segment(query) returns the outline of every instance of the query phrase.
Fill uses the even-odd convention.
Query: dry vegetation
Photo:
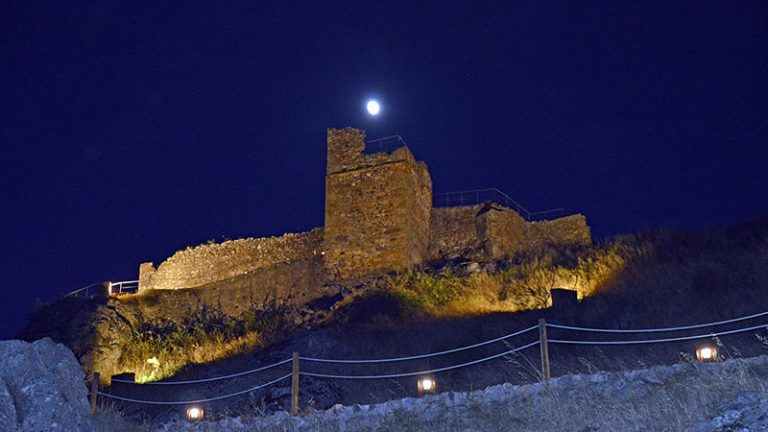
[[[385,408],[367,407],[348,408],[333,412],[307,411],[301,420],[292,420],[285,414],[267,418],[260,418],[247,414],[240,418],[192,425],[178,424],[167,430],[191,430],[205,432],[260,430],[272,432],[305,431],[426,431],[441,432],[514,430],[519,431],[563,431],[572,432],[623,431],[640,431],[671,432],[686,431],[721,414],[723,404],[747,392],[768,392],[768,360],[763,357],[704,365],[688,362],[642,370],[601,373],[585,376],[570,375],[554,380],[549,386],[541,383],[503,390],[502,386],[482,391],[433,397],[417,401],[405,400],[387,404]],[[720,430],[753,430],[736,422],[733,427]]]
[[[659,230],[623,236],[592,246],[563,249],[544,248],[497,263],[443,263],[421,271],[376,281],[377,287],[368,288],[336,305],[330,325],[287,339],[277,347],[257,351],[257,357],[282,358],[294,351],[330,358],[383,358],[437,351],[485,340],[534,324],[542,315],[555,322],[595,327],[642,328],[692,324],[736,317],[763,311],[768,303],[768,218],[738,226],[690,232]],[[471,403],[436,422],[411,412],[397,411],[387,418],[380,430],[498,430],[499,425],[518,430],[572,430],[581,432],[604,430],[683,430],[701,415],[709,415],[721,401],[747,389],[765,390],[768,371],[731,370],[703,375],[689,368],[689,372],[643,396],[642,403],[562,388],[515,404]],[[294,327],[281,324],[280,314],[246,316],[230,321],[213,314],[193,317],[183,325],[170,325],[161,321],[148,322],[132,336],[133,346],[125,350],[123,359],[143,375],[154,372],[145,360],[156,355],[167,370],[156,372],[154,378],[167,375],[185,363],[213,361],[230,353],[269,345],[278,335],[287,336]],[[551,346],[553,374],[632,370],[645,365],[674,363],[691,351],[692,343],[652,345],[641,352],[632,347],[589,347]],[[440,375],[441,390],[469,390],[500,382],[522,383],[536,381],[537,353],[533,351],[515,359],[516,364],[499,360]],[[412,380],[381,380],[364,383],[331,383],[338,395],[332,403],[371,403],[413,395]],[[547,307],[549,287],[575,288],[583,301],[573,310],[531,311]],[[498,352],[498,345],[429,362],[398,364],[396,369],[419,370],[468,361]],[[721,351],[731,357],[752,356],[766,351],[751,335],[728,336]],[[394,372],[383,366],[379,369],[328,366],[318,372],[353,374]],[[339,424],[318,422],[306,430],[339,430]],[[235,412],[249,413],[253,409],[233,406]],[[295,430],[286,423],[284,427],[260,430]],[[185,377],[195,378],[193,367]],[[767,341],[765,330],[757,335]]]
[[[99,405],[93,420],[97,431],[104,432],[150,432],[152,428],[148,425],[138,425],[126,418],[122,412],[117,408],[110,404],[102,401]]]
[[[426,313],[436,316],[445,316],[502,312],[514,312],[544,308],[551,305],[549,290],[553,288],[564,288],[576,290],[579,298],[583,299],[602,289],[624,270],[628,262],[636,261],[649,254],[653,245],[641,237],[632,236],[618,239],[608,243],[589,247],[557,248],[548,247],[530,251],[498,264],[499,269],[474,271],[467,273],[456,273],[449,267],[439,272],[414,272],[390,278],[388,288],[409,302],[422,308]]]
[[[347,322],[380,314],[398,319],[433,317],[454,317],[502,312],[518,312],[551,307],[550,288],[563,288],[575,290],[579,299],[585,299],[616,284],[628,265],[641,262],[654,254],[654,239],[647,235],[633,235],[620,237],[595,246],[553,247],[538,248],[497,263],[454,262],[443,265],[435,264],[423,271],[415,271],[388,277],[382,284],[347,298],[337,305],[339,319]]]
[[[189,364],[209,363],[254,350],[288,334],[293,327],[291,318],[293,312],[291,308],[274,302],[262,309],[256,309],[247,311],[237,318],[231,318],[218,313],[204,311],[190,316],[181,322],[170,320],[140,321],[122,348],[119,361],[120,369],[125,372],[135,373],[137,382],[153,381],[172,376],[180,369]]]
[[[599,293],[621,298],[626,304],[645,303],[669,304],[686,308],[677,312],[688,314],[701,310],[700,316],[725,313],[737,314],[743,312],[744,301],[768,303],[768,296],[760,288],[768,285],[768,220],[764,219],[735,227],[687,232],[668,230],[656,230],[621,236],[596,245],[567,248],[547,247],[527,252],[498,263],[468,272],[453,270],[458,266],[445,266],[440,269],[409,273],[391,278],[387,287],[414,314],[423,313],[433,316],[455,316],[481,314],[493,312],[515,312],[545,308],[552,304],[548,293],[551,288],[575,289],[582,300]],[[654,323],[658,317],[647,314],[647,310],[637,307],[638,316],[625,319]],[[748,296],[731,302],[730,293],[742,292]]]
[[[768,218],[743,225],[698,231],[657,230],[619,237],[593,246],[568,249],[541,249],[492,265],[484,265],[467,272],[471,264],[440,265],[424,271],[395,277],[389,280],[388,286],[356,297],[335,311],[335,323],[321,345],[294,343],[292,350],[333,358],[385,358],[445,350],[490,339],[533,325],[543,316],[550,322],[590,327],[627,328],[649,328],[702,323],[752,314],[768,309]],[[550,348],[554,355],[552,366],[554,374],[633,368],[678,361],[680,352],[692,352],[694,342],[655,345],[643,350],[623,346],[593,347],[556,346]],[[443,376],[444,389],[461,390],[499,382],[528,382],[535,375],[526,369],[508,370],[490,364],[477,366]],[[411,383],[378,381],[367,384],[364,390],[341,382],[345,403],[378,401],[410,395]],[[440,367],[472,360],[497,353],[498,346],[428,362],[372,371],[338,367],[323,371],[346,374],[384,373]],[[549,297],[546,289],[541,287],[577,287],[583,300],[576,307],[566,310],[533,310],[546,307]],[[726,338],[728,349],[751,355],[759,354],[753,339],[734,335]],[[568,339],[586,336],[553,331],[551,336]],[[518,345],[529,341],[530,335],[510,342]],[[320,352],[317,346],[327,346],[327,350]]]
[[[515,312],[545,308],[550,303],[548,289],[555,287],[573,288],[584,301],[579,308],[578,323],[606,327],[635,328],[685,324],[738,316],[756,312],[755,305],[768,305],[768,218],[740,226],[693,232],[658,230],[619,237],[596,245],[570,248],[544,248],[468,271],[466,263],[436,266],[428,270],[391,277],[378,285],[382,288],[363,290],[362,294],[345,299],[334,311],[335,341],[345,347],[343,354],[331,346],[329,355],[355,357],[395,356],[449,348],[494,337],[529,324],[529,315],[492,320],[491,312]],[[273,310],[251,311],[236,319],[228,319],[214,313],[197,314],[180,323],[160,320],[139,323],[124,346],[120,360],[121,370],[135,372],[141,382],[170,376],[186,364],[211,362],[267,345],[293,330],[288,311],[275,306]],[[467,316],[478,317],[473,322],[451,320]],[[156,366],[146,361],[157,357]],[[378,340],[374,347],[370,343],[371,338]],[[416,324],[420,332],[412,332]]]
[[[383,423],[380,430],[417,431],[464,431],[469,429],[480,431],[496,431],[500,427],[523,431],[675,431],[683,431],[693,426],[696,422],[714,416],[719,405],[745,391],[767,391],[765,371],[761,371],[759,375],[744,364],[738,364],[733,367],[710,370],[704,374],[689,366],[674,379],[660,384],[647,385],[642,394],[627,388],[624,393],[600,388],[599,384],[589,384],[578,387],[558,387],[530,398],[525,398],[517,403],[471,400],[456,412],[446,406],[444,416],[438,421],[426,419],[420,413],[401,410],[392,413]],[[318,430],[335,430],[328,425],[318,425]]]

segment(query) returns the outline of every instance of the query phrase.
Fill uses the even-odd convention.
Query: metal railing
[[[85,298],[94,296],[98,293],[103,291],[104,284],[101,282],[97,282],[73,291],[68,293],[63,296],[64,298],[71,297],[81,297]]]
[[[115,295],[130,294],[138,292],[139,282],[138,280],[130,280],[132,281],[109,282],[108,289],[109,295]]]
[[[535,212],[531,212],[499,189],[493,188],[482,189],[441,193],[433,195],[433,207],[449,207],[475,205],[488,202],[492,202],[511,209],[515,211],[528,221],[541,220],[553,217],[558,217],[564,215],[564,208],[558,208]]]
[[[365,148],[363,152],[364,154],[387,153],[391,153],[396,150],[403,147],[408,148],[406,143],[400,135],[395,135],[386,137],[365,142]]]
[[[138,280],[132,280],[128,281],[108,282],[97,282],[68,293],[63,296],[65,298],[71,297],[90,298],[100,294],[115,295],[131,294],[138,292],[139,282]]]

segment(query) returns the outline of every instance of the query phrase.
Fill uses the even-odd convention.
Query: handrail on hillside
[[[63,296],[64,298],[75,297],[89,298],[100,294],[103,295],[106,289],[106,294],[111,296],[116,295],[130,294],[138,292],[139,282],[138,280],[128,280],[130,281],[106,282],[97,282],[68,293]]]
[[[71,297],[90,297],[95,295],[95,292],[100,290],[96,286],[103,286],[103,283],[99,282],[96,282],[68,293],[63,296],[64,298]]]
[[[108,295],[117,295],[130,294],[138,292],[139,283],[138,279],[129,281],[109,282],[108,289]]]
[[[433,207],[451,207],[458,206],[475,205],[487,202],[494,202],[505,207],[515,210],[521,216],[528,221],[541,220],[553,217],[564,215],[564,208],[558,208],[535,212],[531,212],[505,193],[496,188],[480,189],[440,193],[433,195]]]

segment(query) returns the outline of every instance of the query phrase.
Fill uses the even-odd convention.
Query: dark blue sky
[[[70,290],[96,281],[134,279],[141,261],[160,261],[177,249],[214,239],[275,235],[323,225],[325,128],[352,126],[368,129],[370,139],[398,133],[430,168],[436,192],[497,186],[534,211],[558,206],[586,214],[597,238],[653,226],[694,227],[739,222],[768,212],[768,2],[488,2],[381,3],[265,2],[63,2],[4,1],[0,6],[0,218],[2,242],[2,338],[18,331],[37,296],[47,302]],[[373,120],[364,115],[364,102],[369,95],[381,98],[384,114]]]

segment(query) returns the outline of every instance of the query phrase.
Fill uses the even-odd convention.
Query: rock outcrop
[[[697,425],[691,432],[719,432],[742,431],[764,431],[768,430],[768,392],[760,392],[751,391],[741,393],[735,398],[720,406],[720,414],[716,416],[710,421],[702,422]]]
[[[7,341],[0,341],[0,430],[4,432],[28,432],[56,431],[67,432],[91,432],[95,430],[89,410],[86,387],[83,374],[73,353],[63,345],[54,343],[51,339],[47,338],[30,343],[15,340]]]

